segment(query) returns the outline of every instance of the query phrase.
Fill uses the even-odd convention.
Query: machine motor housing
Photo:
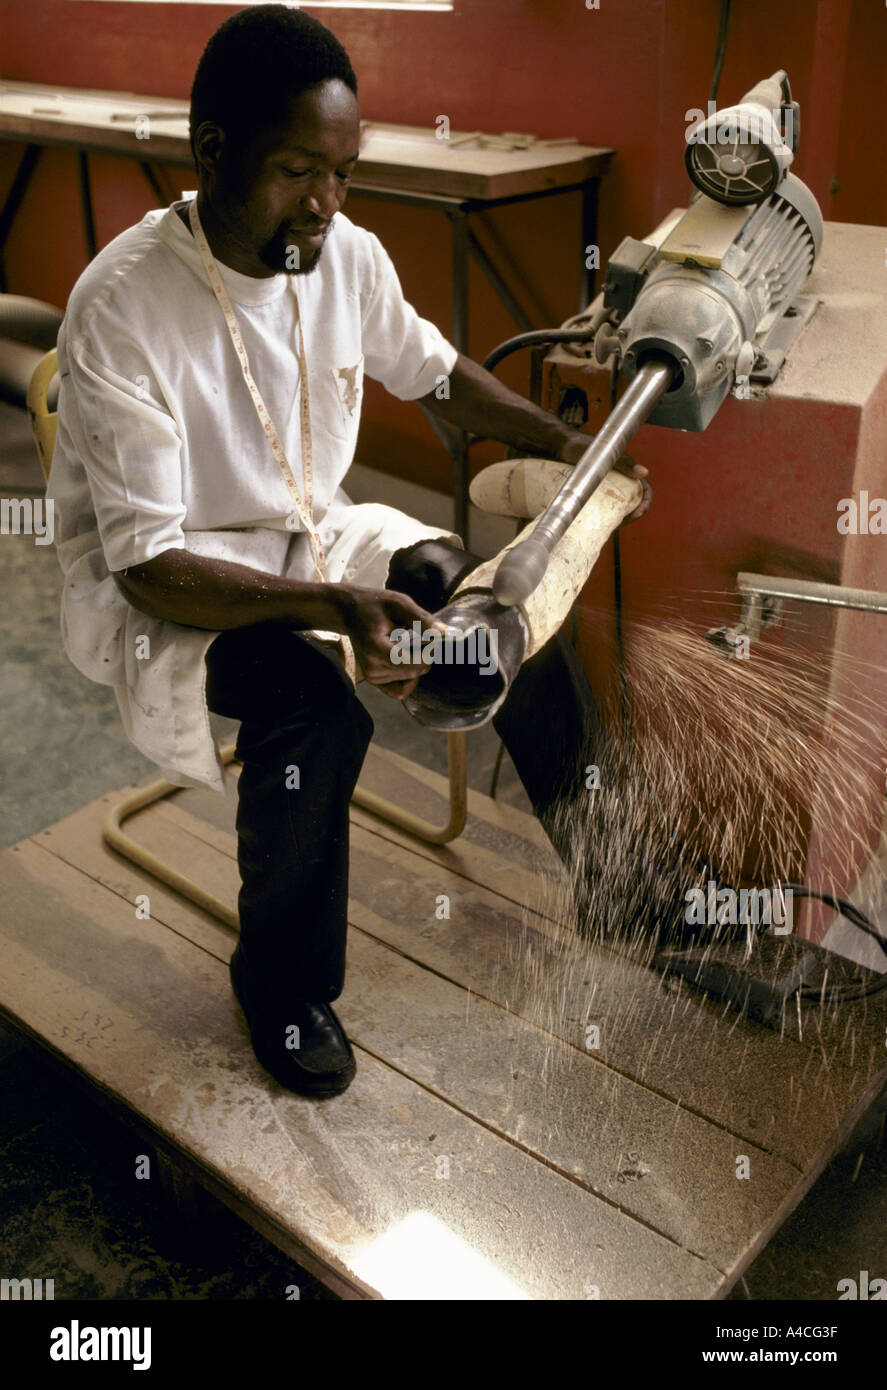
[[[649,359],[669,360],[675,369],[674,383],[649,416],[649,423],[685,430],[704,431],[737,379],[750,379],[756,364],[766,357],[767,340],[786,312],[791,310],[820,250],[823,225],[819,207],[806,185],[789,173],[765,201],[751,207],[727,207],[699,193],[660,244],[633,242],[623,259],[620,246],[608,268],[604,302],[620,320],[615,330],[605,324],[605,351],[618,343],[622,374],[630,380]],[[636,291],[632,305],[623,312],[627,286]]]

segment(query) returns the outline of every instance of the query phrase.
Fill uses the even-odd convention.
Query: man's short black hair
[[[344,47],[327,27],[303,12],[280,4],[265,4],[241,10],[225,21],[210,38],[199,61],[192,88],[190,103],[190,140],[193,155],[196,131],[205,120],[218,124],[235,147],[243,148],[261,131],[283,123],[292,98],[328,79],[339,79],[355,93],[358,81]]]

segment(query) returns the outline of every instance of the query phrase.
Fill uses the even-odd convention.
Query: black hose
[[[593,340],[597,332],[596,328],[578,330],[535,330],[520,334],[498,345],[481,364],[485,370],[492,372],[502,360],[515,352],[527,347],[549,345],[568,342],[589,342]]]
[[[806,885],[780,881],[774,886],[781,892],[790,891],[796,896],[809,898],[821,901],[847,919],[856,927],[875,939],[887,955],[887,938],[861,910],[845,899],[810,888]],[[847,1002],[873,996],[887,990],[887,971],[880,980],[866,986],[834,986],[828,990],[803,985],[798,992],[802,999],[826,1002]]]
[[[717,33],[714,64],[710,92],[711,103],[716,101],[721,74],[726,51],[728,29],[730,17],[732,0],[722,0]]]
[[[803,884],[779,883],[775,886],[781,891],[790,891],[796,896],[814,898],[821,901],[846,918],[854,925],[875,939],[887,955],[887,939],[861,910],[851,903],[839,897],[812,889]]]

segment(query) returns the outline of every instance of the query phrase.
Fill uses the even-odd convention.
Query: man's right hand
[[[446,627],[406,595],[392,590],[378,590],[346,585],[338,585],[345,599],[341,629],[351,640],[357,661],[365,679],[393,698],[402,699],[414,691],[419,680],[430,668],[420,660],[422,634],[429,628],[446,633]],[[401,640],[400,649],[406,649],[415,659],[409,662],[391,660],[396,640],[391,634],[400,635],[404,630],[409,633],[418,632],[418,640],[407,647]],[[419,623],[418,629],[414,630],[413,623]]]
[[[196,628],[224,630],[267,621],[286,622],[298,630],[335,631],[349,636],[365,679],[399,700],[412,692],[429,667],[420,661],[393,662],[391,633],[403,628],[412,634],[412,624],[418,621],[420,634],[432,626],[445,633],[447,628],[405,594],[341,584],[294,581],[232,562],[197,555],[175,547],[148,561],[113,574],[119,590],[131,605],[148,616]],[[416,650],[407,649],[413,657],[420,656],[421,643]]]

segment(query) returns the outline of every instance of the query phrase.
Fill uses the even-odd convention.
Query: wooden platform
[[[887,1083],[887,1000],[848,1005],[834,1018],[811,1009],[780,1036],[612,954],[565,939],[558,926],[557,862],[537,821],[473,793],[466,833],[449,848],[422,846],[359,810],[353,813],[348,981],[337,1008],[357,1051],[358,1076],[346,1094],[324,1103],[301,1099],[271,1081],[256,1062],[227,978],[233,933],[103,846],[99,832],[112,795],[0,854],[0,1009],[135,1118],[158,1148],[343,1296],[361,1298],[697,1299],[722,1296],[778,1227]],[[184,790],[127,822],[135,837],[233,903],[237,889],[234,776],[228,798]],[[374,747],[361,780],[418,811],[443,819],[443,779]],[[150,918],[136,915],[141,895],[149,896]]]

